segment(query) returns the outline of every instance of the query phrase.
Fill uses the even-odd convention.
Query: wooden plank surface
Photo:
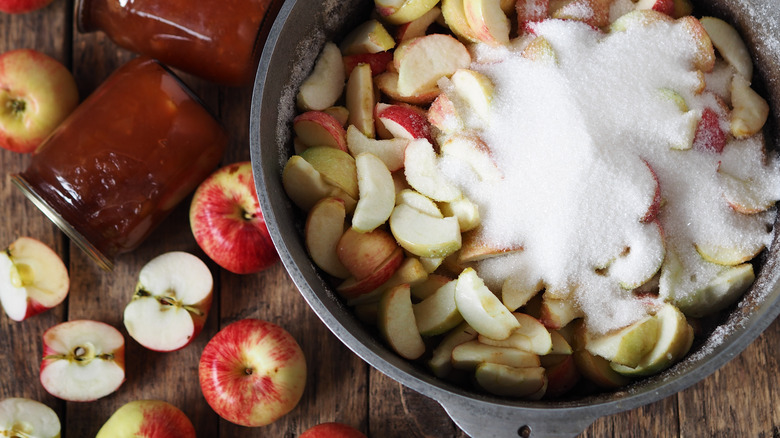
[[[122,310],[131,296],[141,265],[156,255],[169,250],[185,250],[207,259],[194,242],[187,221],[188,198],[138,250],[118,258],[114,272],[104,273],[67,239],[10,184],[9,176],[26,168],[30,157],[1,150],[0,204],[5,215],[0,224],[0,246],[24,235],[41,239],[61,254],[69,268],[72,282],[69,298],[63,305],[18,324],[0,313],[0,399],[13,396],[37,399],[56,409],[63,423],[63,438],[91,437],[116,408],[131,400],[146,398],[164,399],[181,408],[195,424],[200,437],[295,437],[316,423],[336,420],[356,426],[373,438],[419,437],[464,437],[437,403],[408,389],[366,365],[333,336],[306,305],[280,264],[258,274],[241,276],[222,271],[210,262],[216,281],[216,297],[207,325],[191,346],[174,353],[156,353],[144,349],[127,336],[121,321]],[[599,419],[583,433],[582,437],[780,437],[780,321],[775,321],[761,337],[721,370],[681,393],[641,408]],[[208,339],[226,324],[249,317],[269,320],[286,328],[301,344],[309,363],[307,386],[302,401],[291,413],[270,426],[258,429],[239,427],[219,419],[202,398],[197,379],[197,360]],[[127,381],[116,393],[91,403],[64,402],[47,394],[38,381],[42,331],[62,321],[83,318],[98,319],[121,329],[127,340]],[[0,52],[18,48],[35,48],[60,60],[75,73],[82,99],[118,66],[133,57],[99,33],[81,34],[73,29],[72,0],[56,0],[51,6],[33,13],[12,16],[0,14]],[[249,160],[248,137],[250,88],[224,88],[182,74],[226,127],[232,139],[223,163]]]

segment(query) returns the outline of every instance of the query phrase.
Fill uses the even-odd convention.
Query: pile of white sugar
[[[495,88],[488,122],[472,114],[461,114],[469,133],[481,137],[504,176],[499,182],[482,182],[460,162],[441,159],[443,170],[481,210],[483,239],[497,247],[523,246],[523,252],[481,261],[477,269],[488,284],[500,286],[510,276],[532,285],[541,281],[549,292],[578,301],[591,331],[606,332],[629,324],[648,314],[647,300],[636,299],[631,282],[668,269],[674,257],[685,268],[672,287],[661,287],[660,298],[675,301],[705,286],[725,267],[704,261],[694,245],[729,248],[751,248],[770,244],[775,210],[749,215],[736,212],[725,201],[723,172],[750,182],[773,199],[780,199],[780,172],[775,158],[766,156],[761,135],[742,141],[730,140],[721,154],[695,148],[683,150],[673,148],[690,138],[690,118],[709,107],[723,116],[722,128],[728,133],[728,118],[715,93],[726,94],[729,87],[717,77],[730,77],[730,67],[721,63],[708,78],[708,92],[695,93],[700,77],[692,66],[696,43],[684,27],[674,22],[660,22],[607,34],[575,21],[549,20],[534,25],[533,32],[549,40],[558,62],[535,62],[521,57],[519,48],[477,46],[473,68],[491,79]],[[662,202],[654,221],[646,221],[659,187]],[[684,113],[664,90],[673,90],[684,99],[690,111]]]

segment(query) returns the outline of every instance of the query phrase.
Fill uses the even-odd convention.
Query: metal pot
[[[308,74],[323,44],[329,40],[335,40],[367,17],[373,5],[371,0],[287,0],[282,8],[267,40],[254,84],[250,132],[251,152],[256,186],[271,236],[289,274],[311,307],[333,333],[360,357],[380,371],[408,387],[439,402],[458,426],[473,437],[560,437],[577,435],[597,418],[658,401],[700,381],[737,355],[780,315],[779,269],[780,245],[776,235],[772,249],[762,256],[757,281],[736,307],[721,321],[716,335],[696,344],[687,358],[661,374],[642,380],[618,391],[591,395],[569,400],[540,402],[514,401],[474,392],[435,378],[425,369],[401,358],[383,344],[376,334],[362,324],[334,293],[307,255],[302,230],[305,217],[288,199],[281,185],[281,171],[291,153],[291,121],[295,113],[295,98],[298,86]],[[768,139],[770,147],[778,145],[778,137],[771,126],[780,126],[777,110],[780,106],[780,15],[768,0],[709,0],[697,6],[697,14],[720,16],[735,25],[748,43],[757,66],[754,85],[769,101],[772,109]]]

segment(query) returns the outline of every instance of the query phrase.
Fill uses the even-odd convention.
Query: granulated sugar
[[[544,37],[554,49],[556,62],[534,62],[522,57],[518,48],[476,48],[475,59],[490,59],[490,63],[476,63],[471,67],[489,77],[496,86],[489,123],[465,113],[466,126],[484,140],[505,177],[499,182],[483,183],[444,159],[445,171],[479,207],[485,240],[499,247],[523,246],[523,253],[482,261],[478,270],[488,284],[498,285],[511,276],[523,275],[529,284],[540,279],[548,288],[578,301],[591,331],[606,332],[632,323],[647,314],[647,300],[639,301],[630,290],[652,277],[670,253],[686,269],[673,284],[660,287],[661,299],[681,299],[704,286],[725,267],[704,261],[695,247],[721,247],[744,251],[771,243],[767,225],[774,221],[775,211],[748,215],[735,212],[724,199],[723,173],[747,180],[765,197],[780,199],[780,175],[775,160],[765,157],[761,137],[727,144],[721,155],[700,146],[680,151],[691,144],[697,121],[706,109],[720,116],[718,122],[727,132],[729,119],[714,92],[697,93],[701,78],[694,66],[696,43],[684,26],[673,22],[659,22],[607,34],[575,21],[550,20],[531,25],[533,33]],[[656,190],[660,190],[662,202],[657,217],[652,218]],[[672,96],[680,96],[688,108],[682,108]]]

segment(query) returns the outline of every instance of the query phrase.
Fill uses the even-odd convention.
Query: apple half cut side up
[[[20,237],[0,253],[0,303],[9,318],[15,321],[20,321],[60,304],[68,294],[69,286],[69,276],[66,267],[57,253],[43,243],[35,239],[26,237]]]
[[[77,320],[61,323],[47,330],[43,335],[43,357],[40,368],[40,381],[45,390],[55,397],[70,401],[92,401],[105,396],[117,390],[125,380],[124,361],[124,353],[125,345],[123,336],[117,329],[105,323],[87,320]]]
[[[279,258],[269,234],[261,208],[257,197],[251,163],[247,161],[224,166],[213,173],[196,188],[190,207],[189,216],[192,233],[201,249],[215,262],[226,270],[238,274],[256,273],[269,267],[277,262]]]
[[[40,402],[24,398],[6,398],[0,402],[0,436],[7,437],[13,437],[60,438],[61,424],[57,415],[50,407]]]
[[[212,300],[213,278],[209,269],[199,258],[186,252],[174,251],[159,256],[153,259],[142,268],[132,301],[126,307],[124,313],[124,323],[129,335],[143,346],[154,351],[172,351],[182,348],[190,343],[201,330],[205,323]]]
[[[306,363],[304,355],[298,343],[286,330],[272,323],[255,319],[245,319],[233,323],[223,328],[208,342],[201,355],[199,365],[199,380],[202,392],[207,402],[220,417],[235,424],[248,427],[256,427],[268,425],[290,412],[298,403],[304,391],[306,380]]]

